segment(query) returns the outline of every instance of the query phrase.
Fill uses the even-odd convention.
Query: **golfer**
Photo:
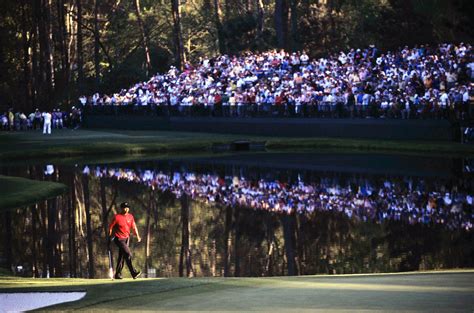
[[[132,264],[132,255],[129,246],[130,229],[133,229],[139,243],[141,240],[133,215],[129,213],[130,208],[128,202],[124,202],[120,204],[122,212],[115,215],[109,227],[109,238],[115,242],[119,249],[119,254],[116,268],[115,279],[123,279],[121,274],[125,261],[134,280],[139,277],[141,273],[141,271],[134,268]]]

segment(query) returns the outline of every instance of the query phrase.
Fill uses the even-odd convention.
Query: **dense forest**
[[[444,42],[472,42],[474,1],[466,0],[163,0],[156,1],[148,0],[2,0],[0,6],[0,110],[12,107],[28,111],[36,107],[47,109],[59,106],[65,108],[75,105],[80,94],[115,91],[167,69],[172,64],[182,69],[187,62],[196,63],[203,57],[273,49],[306,50],[310,56],[327,55],[331,52],[375,45],[382,49],[393,49],[400,46]]]

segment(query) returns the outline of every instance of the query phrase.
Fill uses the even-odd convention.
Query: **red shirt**
[[[129,213],[125,215],[123,214],[116,214],[113,219],[109,227],[109,233],[115,226],[115,234],[114,232],[115,237],[119,238],[120,239],[125,239],[129,237],[130,235],[130,231],[131,229],[136,227],[135,224],[134,218],[132,214]]]

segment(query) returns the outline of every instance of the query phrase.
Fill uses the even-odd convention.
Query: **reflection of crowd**
[[[54,109],[51,111],[41,111],[37,109],[27,115],[22,111],[17,111],[15,112],[13,108],[4,113],[0,113],[0,122],[2,130],[18,131],[23,130],[33,130],[42,129],[44,133],[48,133],[48,127],[51,134],[51,128],[57,129],[61,129],[65,127],[76,128],[80,125],[82,118],[82,113],[80,109],[73,106],[70,111],[66,111],[58,109]]]
[[[260,53],[245,53],[239,56],[221,56],[202,60],[195,66],[187,64],[182,72],[173,67],[165,74],[158,74],[146,82],[138,83],[115,94],[95,94],[89,97],[83,96],[79,99],[82,105],[99,110],[128,107],[172,111],[183,115],[196,114],[210,114],[218,116],[250,116],[275,115],[279,116],[386,117],[394,118],[439,117],[466,118],[473,115],[471,104],[472,83],[474,78],[474,64],[471,44],[456,44],[443,44],[436,46],[423,45],[412,48],[405,47],[393,52],[382,52],[372,46],[366,49],[354,49],[318,59],[312,59],[304,52],[289,53],[284,51],[275,51]]]
[[[353,179],[342,182],[338,179],[322,178],[317,182],[306,183],[299,177],[292,182],[260,179],[252,180],[236,176],[220,176],[213,174],[200,174],[192,172],[175,172],[168,174],[160,171],[97,167],[93,169],[86,166],[83,171],[84,174],[144,184],[162,191],[170,191],[178,197],[185,193],[196,199],[211,203],[246,207],[276,212],[299,213],[318,211],[330,211],[339,212],[363,221],[372,220],[381,222],[388,219],[406,221],[410,223],[427,223],[445,224],[448,228],[471,230],[473,226],[473,201],[472,189],[457,187],[448,188],[439,182],[429,188],[423,180],[406,179],[402,181],[388,180],[376,182],[367,179],[359,180]]]

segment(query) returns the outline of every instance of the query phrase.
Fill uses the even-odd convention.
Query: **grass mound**
[[[38,202],[42,200],[50,199],[62,194],[67,190],[67,186],[59,183],[38,181],[23,178],[4,176],[0,175],[0,194],[0,209],[9,209],[27,206]]]

